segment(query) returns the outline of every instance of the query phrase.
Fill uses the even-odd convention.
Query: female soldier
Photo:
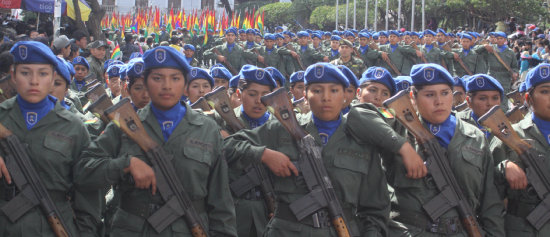
[[[446,150],[446,157],[449,161],[455,177],[461,190],[479,222],[481,229],[489,236],[504,236],[502,213],[503,207],[498,196],[493,180],[494,167],[491,154],[488,149],[488,145],[483,133],[473,126],[458,119],[451,113],[453,97],[452,92],[453,79],[444,68],[436,64],[419,64],[412,67],[411,76],[414,85],[413,92],[413,101],[416,105],[423,124],[437,139],[442,148]],[[424,211],[423,206],[441,192],[429,178],[419,179],[410,179],[405,176],[401,162],[393,162],[392,166],[386,166],[390,184],[395,190],[395,195],[392,199],[392,210],[396,211],[394,221],[400,225],[392,225],[390,229],[390,236],[446,236],[450,235],[467,236],[466,230],[461,226],[457,210],[453,208],[443,213],[441,217],[434,221]]]
[[[357,90],[359,86],[359,82],[357,78],[353,72],[347,66],[343,65],[338,65],[337,67],[339,68],[346,77],[350,83],[349,87],[345,89],[345,95],[343,107],[342,111],[343,115],[345,115],[349,112],[351,108],[351,104],[356,98],[356,96]]]
[[[142,58],[131,59],[125,67],[124,73],[128,79],[128,83],[126,89],[132,102],[132,104],[136,110],[143,108],[149,103],[151,99],[145,84],[145,79],[143,73],[144,62]]]
[[[184,93],[187,97],[190,105],[191,104],[195,103],[198,99],[211,91],[214,86],[214,78],[208,74],[206,70],[199,68],[193,67],[190,72],[188,83],[186,86],[185,93]]]
[[[360,81],[359,82],[359,88],[357,91],[357,95],[360,103],[371,103],[377,107],[382,107],[383,102],[388,99],[396,93],[396,85],[391,75],[387,69],[380,67],[371,67],[366,71],[364,72]]]
[[[387,234],[386,225],[389,209],[389,199],[386,184],[380,163],[372,146],[360,145],[344,131],[347,119],[341,113],[345,93],[344,89],[349,86],[349,82],[336,66],[326,63],[318,63],[308,67],[305,73],[306,97],[312,111],[312,120],[302,127],[313,135],[318,145],[322,147],[322,154],[324,165],[337,193],[338,198],[343,208],[349,229],[353,236],[379,236]],[[336,236],[335,231],[330,223],[327,210],[323,208],[299,222],[290,209],[289,204],[304,196],[309,192],[301,174],[293,163],[297,162],[300,153],[289,134],[278,121],[272,120],[253,130],[242,130],[226,139],[224,147],[228,161],[238,163],[244,167],[253,163],[263,162],[278,176],[273,178],[274,189],[277,194],[278,206],[275,214],[268,224],[265,236]]]
[[[219,134],[219,129],[213,121],[193,110],[187,104],[180,102],[187,81],[186,76],[191,69],[183,55],[171,47],[161,46],[146,52],[144,56],[143,79],[148,93],[151,97],[151,102],[137,112],[147,133],[158,144],[173,158],[172,162],[178,174],[184,189],[193,202],[192,205],[199,215],[206,231],[212,236],[236,236],[235,225],[235,213],[228,185],[227,166],[223,158],[222,147],[222,140]],[[118,183],[121,197],[120,205],[113,218],[111,236],[191,236],[190,228],[182,218],[178,218],[158,234],[146,219],[165,203],[156,189],[155,173],[151,167],[151,163],[136,143],[128,138],[114,123],[110,123],[105,130],[82,155],[82,159],[75,172],[79,183],[91,189],[104,188]],[[133,183],[126,178],[126,174],[132,175]],[[141,73],[137,68],[135,73]]]
[[[232,76],[230,72],[223,65],[219,64],[219,66],[214,65],[209,71],[210,75],[214,78],[215,83],[214,84],[214,88],[218,87],[223,86],[227,89],[229,88],[229,80],[230,80]]]
[[[503,97],[503,89],[499,82],[491,76],[484,74],[477,74],[470,77],[465,83],[467,94],[466,100],[470,109],[462,111],[456,114],[456,117],[479,128],[485,134],[489,144],[492,138],[491,133],[487,131],[477,122],[479,118],[486,113],[493,107],[496,105],[500,105]]]
[[[505,191],[503,192],[508,200],[507,212],[505,218],[505,227],[507,236],[546,236],[550,235],[550,223],[545,223],[541,229],[537,230],[528,222],[526,218],[535,207],[541,202],[536,193],[527,188],[528,182],[524,170],[525,167],[515,152],[505,145],[498,139],[493,139],[491,143],[491,149],[497,165],[497,182]],[[525,83],[527,91],[526,100],[531,109],[532,113],[516,124],[512,125],[514,129],[522,139],[528,139],[532,141],[531,144],[541,155],[544,159],[546,166],[542,167],[543,170],[550,170],[550,166],[548,166],[548,157],[550,157],[550,75],[550,64],[544,63],[534,68],[527,74]]]
[[[39,176],[61,216],[69,232],[74,236],[96,236],[101,221],[99,211],[100,196],[98,190],[92,189],[86,191],[74,183],[73,166],[77,161],[82,151],[91,142],[88,133],[79,119],[60,104],[55,97],[49,95],[53,88],[56,75],[56,67],[63,67],[49,48],[40,42],[32,41],[20,41],[15,44],[10,51],[14,58],[15,64],[11,73],[11,77],[15,84],[18,95],[0,104],[0,123],[11,131],[23,144],[27,144],[27,152]],[[14,221],[9,220],[7,214],[14,214],[0,212],[0,236],[55,236],[42,209],[36,207],[29,210],[18,219]],[[12,180],[2,157],[0,157],[0,178],[5,179],[0,182],[0,207],[4,208],[12,198],[22,198]]]

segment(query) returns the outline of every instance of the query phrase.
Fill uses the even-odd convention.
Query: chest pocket
[[[343,195],[346,202],[354,204],[358,202],[359,192],[363,176],[367,174],[369,169],[369,157],[366,157],[366,154],[358,152],[356,156],[345,155],[336,155],[333,163],[335,168],[328,171],[330,175],[331,180],[336,188],[340,188],[342,190],[336,190]]]
[[[469,164],[473,166],[479,170],[480,173],[483,169],[483,151],[469,146],[465,146],[461,149],[462,151],[462,158]]]
[[[72,158],[71,156],[72,146],[73,148],[73,143],[70,137],[64,135],[58,132],[54,132],[52,131],[45,136],[44,141],[44,147],[48,149],[56,152],[67,158]]]

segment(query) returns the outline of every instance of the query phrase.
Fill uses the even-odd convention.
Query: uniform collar
[[[197,126],[203,126],[204,122],[205,117],[204,117],[194,110],[188,105],[186,103],[180,102],[186,109],[186,114],[181,120],[178,126],[174,130],[170,136],[169,141],[174,140],[178,137],[186,133]],[[151,137],[154,137],[155,141],[160,144],[164,143],[164,138],[160,127],[156,118],[151,110],[151,102],[143,108],[138,111],[138,116],[142,122],[143,120],[144,126],[149,126],[150,130],[155,134],[150,134]]]
[[[546,142],[546,144],[550,144],[550,121],[547,121],[543,120],[535,115],[536,114],[532,113],[531,119],[538,129],[538,130]]]

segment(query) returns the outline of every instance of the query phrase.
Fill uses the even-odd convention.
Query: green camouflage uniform
[[[89,74],[93,74],[95,77],[92,78],[96,79],[103,84],[105,84],[104,71],[103,72],[104,66],[104,64],[105,60],[99,60],[93,56],[89,56],[87,59],[88,62],[90,66],[89,70]]]
[[[238,73],[243,65],[246,64],[245,59],[245,53],[242,47],[237,43],[235,43],[230,53],[226,43],[222,44],[224,45],[219,45],[205,51],[203,56],[205,59],[209,59],[216,60],[217,55],[214,51],[214,49],[217,49],[219,53],[225,57],[226,61],[228,61],[231,65],[235,71],[229,71],[233,74]],[[226,66],[228,69],[230,68]]]
[[[481,55],[477,54],[473,48],[466,54],[463,48],[453,51],[458,54],[464,64],[472,74],[478,74],[482,73],[483,74],[487,73],[486,63]],[[457,61],[454,61],[454,76],[462,77],[468,74]]]
[[[402,46],[398,45],[393,52],[390,44],[388,44],[379,46],[379,52],[386,52],[392,63],[402,75],[408,75],[405,73],[410,72],[411,65],[413,64],[407,63],[407,57],[412,57],[416,58],[416,50],[409,46]],[[393,77],[396,77],[397,75],[391,68],[388,64],[380,58],[378,62],[380,67],[384,67],[391,73]]]
[[[361,78],[362,74],[366,69],[366,68],[363,61],[360,59],[352,56],[350,60],[346,62],[342,62],[344,61],[340,58],[332,61],[330,63],[334,65],[343,65],[349,68],[357,77],[357,78]]]

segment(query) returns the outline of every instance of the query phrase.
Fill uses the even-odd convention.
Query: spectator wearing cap
[[[72,35],[72,39],[74,39],[74,43],[78,46],[79,50],[79,56],[87,57],[91,54],[90,53],[88,49],[88,35],[85,31],[81,30],[76,30]]]
[[[495,162],[496,177],[501,178],[497,185],[502,188],[503,198],[508,199],[508,209],[504,218],[507,220],[505,230],[507,236],[545,236],[550,234],[550,222],[541,223],[540,229],[537,230],[532,223],[540,220],[538,219],[533,220],[527,217],[530,212],[518,207],[535,207],[542,204],[541,200],[533,190],[529,187],[532,183],[531,179],[526,177],[525,170],[528,165],[524,163],[512,149],[506,145],[499,139],[493,139],[491,143],[491,149]],[[550,87],[550,64],[542,63],[531,70],[526,76],[525,81],[527,85],[527,91],[526,100],[532,112],[528,114],[520,121],[512,126],[521,139],[529,142],[533,149],[537,151],[539,157],[544,157],[544,160],[550,156],[550,114],[548,110],[550,98],[548,91]],[[549,173],[550,169],[546,165],[541,165],[542,172]]]
[[[71,50],[70,45],[70,41],[67,36],[63,35],[62,35],[53,40],[52,46],[52,50],[54,54],[62,58],[66,59],[70,56]]]
[[[103,68],[105,60],[106,54],[106,48],[108,47],[105,41],[101,40],[97,40],[89,44],[89,47],[91,55],[87,58],[86,58],[89,63],[89,68],[90,74],[100,82],[105,84],[105,79],[103,75]]]
[[[474,50],[474,39],[470,34],[464,33],[460,35],[460,41],[461,47],[458,49],[453,49],[453,56],[455,60],[453,62],[454,76],[462,77],[468,74],[464,68],[460,64],[457,59],[460,58],[466,68],[473,74],[478,74],[487,73],[487,67],[486,69],[485,59]]]
[[[189,65],[193,67],[199,67],[199,61],[194,57],[195,51],[195,47],[191,44],[185,44],[183,48],[183,52],[185,56],[185,58]]]
[[[389,44],[380,45],[379,50],[381,53],[378,67],[379,66],[386,68],[392,75],[394,77],[398,75],[398,73],[402,75],[407,75],[410,71],[413,64],[412,59],[417,60],[415,59],[419,57],[423,54],[418,50],[416,50],[411,47],[407,46],[403,46],[399,44],[399,32],[395,31],[389,31]],[[395,72],[389,65],[386,61],[391,61],[391,62],[399,72]]]
[[[208,60],[215,60],[219,63],[222,63],[233,74],[237,74],[239,69],[245,64],[244,57],[245,59],[245,53],[242,47],[236,42],[237,30],[236,28],[230,28],[226,30],[225,35],[226,42],[224,44],[216,46],[212,48],[205,51],[203,57]]]
[[[367,32],[360,32],[358,35],[359,40],[359,44],[356,48],[355,51],[360,55],[356,55],[358,56],[362,59],[367,69],[368,68],[373,66],[377,63],[378,57],[379,59],[381,53],[376,50],[370,48],[369,44],[372,36]]]
[[[93,236],[100,231],[97,224],[100,220],[100,189],[89,189],[84,185],[78,185],[77,178],[72,175],[74,166],[78,160],[78,156],[91,142],[87,131],[81,121],[58,102],[58,99],[50,94],[53,90],[58,68],[63,69],[62,60],[58,60],[49,47],[40,42],[32,41],[19,41],[13,45],[10,51],[14,58],[14,65],[11,75],[11,79],[14,83],[17,95],[3,102],[0,107],[0,123],[12,132],[13,137],[18,139],[25,147],[26,152],[32,155],[29,161],[36,171],[35,173],[59,212],[58,218],[64,222],[66,230],[70,235],[79,236],[86,235]],[[30,204],[21,218],[8,219],[14,213],[9,211],[0,217],[0,223],[3,235],[24,236],[34,233],[41,235],[55,236],[56,234],[47,223],[47,217],[38,203]],[[0,189],[6,196],[0,200],[0,205],[6,208],[12,204],[6,200],[16,200],[21,197],[14,193],[8,194],[9,185],[24,185],[20,179],[16,179],[16,173],[12,170],[7,170],[4,158],[0,158],[3,182]],[[62,71],[62,80],[67,80],[67,70]],[[73,220],[83,220],[77,222]]]
[[[325,56],[314,49],[310,46],[308,41],[310,36],[308,32],[304,31],[299,31],[297,35],[298,37],[298,47],[295,48],[296,51],[291,53],[297,53],[298,56],[299,54],[299,59],[301,60],[301,64],[305,68],[317,62],[323,61],[327,61],[328,57]],[[300,65],[299,64],[296,68],[300,69]]]
[[[364,62],[360,58],[353,56],[354,52],[353,43],[346,39],[341,39],[340,42],[339,50],[338,50],[340,57],[330,62],[331,64],[336,65],[342,65],[351,70],[356,77],[360,77],[361,75],[366,69]],[[355,85],[355,89],[357,89],[357,85]]]
[[[191,69],[181,53],[168,46],[160,46],[145,52],[142,65],[128,71],[142,74],[145,84],[145,89],[151,97],[151,102],[137,112],[146,133],[161,145],[163,149],[173,156],[173,167],[178,173],[177,179],[184,185],[186,193],[195,200],[202,200],[192,205],[198,216],[208,216],[202,226],[207,233],[217,233],[223,236],[236,236],[235,213],[234,204],[229,189],[228,170],[222,155],[223,144],[216,123],[212,120],[207,119],[188,105],[180,101],[186,87],[187,77]],[[148,216],[137,215],[144,206],[158,205],[161,198],[158,192],[151,194],[151,190],[156,190],[154,179],[155,175],[151,166],[136,157],[144,153],[133,140],[124,138],[124,133],[116,126],[107,126],[104,133],[99,136],[88,150],[83,153],[82,159],[93,163],[100,162],[113,162],[109,165],[91,167],[87,162],[78,170],[78,177],[92,187],[107,188],[115,184],[123,184],[124,180],[118,179],[111,181],[104,179],[95,179],[91,177],[102,177],[115,170],[121,173],[126,169],[136,182],[144,182],[149,185],[142,187],[128,186],[121,198],[120,207],[115,214],[115,218],[120,215],[127,215],[132,218],[124,218],[114,221],[122,225],[113,225],[111,236],[125,236],[129,231],[144,236],[155,235],[159,233],[147,220]],[[160,231],[171,236],[190,233],[195,226],[187,225],[179,219],[166,224]],[[208,152],[204,152],[204,145],[208,146]],[[201,157],[199,161],[193,157]],[[119,161],[126,158],[126,162]]]
[[[343,90],[350,84],[337,67],[328,63],[318,63],[308,67],[305,74],[306,92],[306,99],[311,108],[311,114],[308,121],[303,125],[309,134],[314,134],[315,138],[326,157],[331,156],[340,165],[353,169],[360,169],[353,167],[357,159],[351,158],[347,160],[341,151],[352,150],[361,153],[367,162],[363,163],[364,167],[369,167],[366,172],[358,172],[356,179],[366,181],[356,185],[342,185],[349,183],[349,176],[336,175],[342,169],[332,166],[327,166],[327,171],[333,184],[337,185],[339,199],[343,207],[343,218],[347,220],[350,236],[359,236],[363,233],[368,232],[375,236],[386,233],[386,224],[390,207],[390,202],[386,187],[387,183],[377,155],[371,155],[371,149],[361,145],[344,131],[343,126],[347,126],[348,119],[340,113],[345,99]],[[307,220],[297,221],[289,206],[294,201],[305,197],[309,191],[301,181],[291,177],[299,173],[297,168],[287,157],[299,157],[299,150],[291,143],[281,143],[280,139],[291,139],[281,123],[269,123],[256,129],[239,133],[226,139],[226,146],[234,147],[235,153],[227,155],[228,160],[238,159],[235,155],[246,151],[240,146],[234,146],[238,144],[245,144],[254,148],[262,146],[261,150],[256,151],[251,155],[265,158],[266,167],[282,166],[281,170],[274,171],[275,176],[273,183],[279,201],[275,215],[269,224],[264,236],[268,237],[281,236],[330,236],[336,233],[333,226],[329,225],[319,228],[314,226]],[[365,198],[364,194],[368,196],[368,202],[359,201]],[[356,207],[361,214],[355,215]]]
[[[504,32],[495,32],[496,40],[496,45],[492,45],[486,44],[480,47],[476,47],[474,51],[487,59],[488,72],[487,74],[498,80],[504,89],[504,94],[509,93],[512,89],[512,85],[517,81],[519,66],[514,52],[506,45],[507,37]],[[508,105],[504,102],[500,105],[504,111],[508,111]],[[495,55],[498,54],[504,63],[504,66]],[[511,69],[513,76],[507,69],[507,67]]]
[[[210,92],[214,87],[214,78],[210,75],[209,75],[207,71],[203,69],[194,67],[195,68],[191,68],[184,95],[188,98],[189,104],[195,103],[199,98],[204,96],[205,94]]]
[[[470,109],[465,110],[457,113],[456,116],[460,119],[477,127],[485,134],[489,142],[491,142],[493,135],[478,123],[479,118],[488,112],[492,108],[497,105],[500,105],[502,100],[504,99],[503,89],[499,82],[494,78],[485,74],[477,74],[469,77],[465,83],[467,94],[466,100]]]

